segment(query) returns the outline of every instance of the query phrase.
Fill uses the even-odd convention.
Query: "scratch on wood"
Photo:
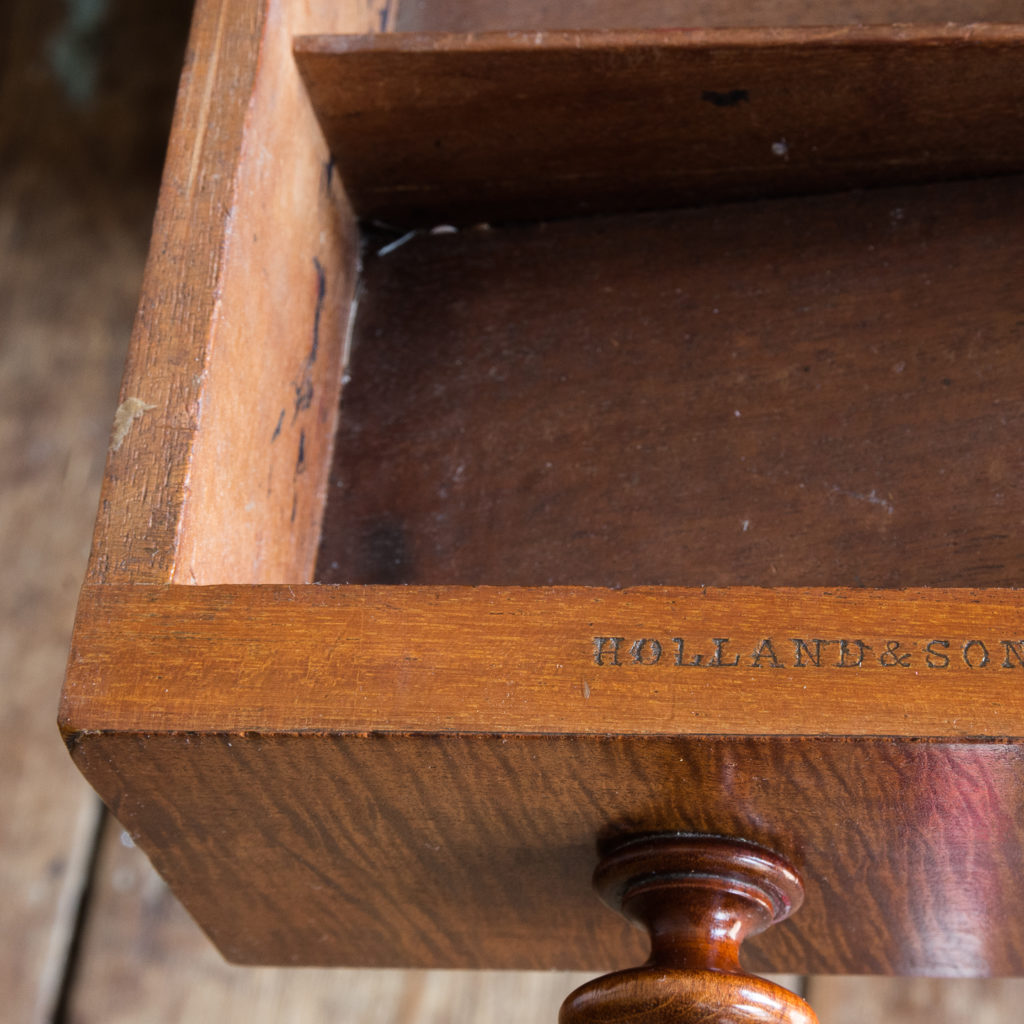
[[[149,411],[155,409],[155,405],[149,404],[137,397],[128,397],[117,409],[114,416],[113,431],[110,447],[112,451],[118,451],[135,421]]]
[[[219,64],[228,6],[221,3],[214,42],[211,49],[212,57],[207,67],[200,108],[198,113],[197,126],[193,133],[194,143],[192,149],[188,178],[185,191],[187,196],[191,196],[198,176],[199,165],[204,151],[206,132],[214,100],[214,90]]]

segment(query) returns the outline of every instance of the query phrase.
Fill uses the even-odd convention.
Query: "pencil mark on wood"
[[[318,355],[320,326],[326,292],[326,274],[324,268],[319,259],[314,257],[313,262],[317,276],[317,296],[314,317],[312,345],[308,361],[310,366],[315,363]],[[333,159],[329,166],[333,166]]]
[[[319,259],[314,257],[313,262],[316,273],[316,296],[312,332],[312,338],[310,350],[303,364],[300,379],[292,384],[294,395],[292,423],[295,422],[300,413],[311,408],[314,396],[313,369],[319,353],[321,319],[324,307],[326,292],[326,272]]]

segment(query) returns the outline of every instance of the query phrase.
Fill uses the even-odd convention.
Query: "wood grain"
[[[777,855],[749,843],[706,836],[659,834],[633,837],[604,851],[593,881],[603,900],[649,934],[651,951],[644,965],[593,979],[568,995],[559,1012],[559,1024],[702,1024],[717,1019],[760,1021],[764,1024],[819,1024],[811,1008],[793,992],[743,970],[740,960],[742,942],[794,913],[804,900],[800,877]]]
[[[54,698],[61,678],[102,470],[101,450],[117,382],[110,363],[123,356],[138,279],[138,241],[93,189],[92,218],[67,201],[67,182],[33,164],[31,150],[0,173],[0,559],[4,584],[0,592],[0,734],[4,781],[0,798],[0,928],[8,938],[0,962],[0,988],[5,1016],[29,1024],[46,1024],[57,1007],[100,806],[62,752],[53,727]]]
[[[14,0],[0,5],[0,567],[0,775],[0,1018],[22,1024],[48,1024],[57,1018],[73,948],[77,913],[89,870],[102,804],[69,762],[54,728],[53,714],[103,473],[103,454],[131,325],[187,23],[180,0],[155,0],[144,7],[119,0],[102,6],[106,15],[87,30],[59,0]]]
[[[1024,260],[1024,178],[1009,178],[653,214],[416,236],[390,252],[381,236],[366,259],[317,570],[321,582],[544,585],[1005,586],[1024,580],[1024,550],[1012,525],[1024,510],[1019,438],[1024,428],[1019,366],[1024,320],[1019,268]]]
[[[230,1024],[279,1024],[283,1020],[314,1024],[473,1024],[522,1024],[524,1018],[554,1024],[560,1002],[587,975],[559,972],[376,970],[305,970],[286,967],[242,969],[224,962],[121,826],[110,820],[96,873],[89,917],[82,941],[81,967],[67,1016],[75,1024],[138,1024],[180,1024],[184,1020],[218,1020]],[[777,982],[793,986],[800,979],[779,976]]]
[[[312,1024],[447,1024],[520,1024],[526,1011],[539,1021],[555,1021],[559,1004],[569,990],[584,980],[582,974],[542,973],[369,970],[307,971],[290,967],[241,969],[224,961],[119,825],[110,821],[97,870],[89,920],[83,937],[81,967],[67,1016],[73,1024],[181,1024],[182,1020],[222,1021],[226,1024],[279,1024],[284,1020]]]
[[[197,7],[178,100],[143,291],[120,398],[141,410],[123,441],[110,449],[89,577],[93,581],[257,582],[309,577],[315,549],[354,270],[355,236],[343,197],[289,53],[287,39],[313,24],[364,32],[380,17],[374,5],[360,3],[292,5],[278,1],[204,0]]]
[[[296,57],[354,208],[361,217],[407,226],[560,217],[613,210],[658,209],[711,201],[1012,172],[1024,169],[1024,133],[1017,130],[1024,63],[1024,30],[1010,26],[918,28],[870,28],[434,35],[323,36],[297,40]]]
[[[203,0],[196,15],[151,258],[122,396],[124,436],[113,448],[62,709],[62,725],[76,762],[227,957],[247,963],[611,968],[643,955],[639,938],[596,905],[587,884],[598,840],[646,829],[684,829],[753,838],[789,857],[809,879],[806,909],[750,950],[751,968],[990,975],[1024,970],[1023,908],[1016,894],[1024,707],[1014,681],[1024,665],[1017,592],[629,591],[299,587],[312,577],[356,268],[354,218],[288,52],[295,32],[360,32],[393,23],[396,11],[376,5]],[[697,119],[748,114],[761,85],[795,86],[782,58],[851,66],[848,83],[867,83],[843,110],[873,118],[896,82],[907,92],[878,131],[842,133],[835,170],[803,157],[815,135],[784,135],[770,116],[749,179],[762,185],[765,167],[790,189],[1016,168],[1019,31],[984,28],[772,35],[766,79],[700,86]],[[528,87],[523,111],[583,111],[597,81],[643,84],[651,54],[707,57],[715,72],[739,72],[754,35],[658,36],[630,69],[613,46],[571,34],[546,47],[524,38],[503,41],[495,68]],[[1000,404],[1015,405],[1011,277],[1000,270],[989,294],[975,275],[959,331],[983,330],[980,349],[1001,376]],[[1016,185],[986,183],[962,206],[991,233],[919,252],[923,276],[957,256],[1000,269],[1014,254],[1004,201]],[[985,462],[982,483],[1006,482],[1011,516],[1001,507],[948,577],[981,565],[980,582],[1015,581],[1013,458]],[[487,56],[488,40],[444,41],[440,54],[408,38],[355,53],[380,71],[392,59],[454,60],[464,69]],[[979,404],[982,385],[973,381],[949,418],[948,435],[980,428],[976,452],[1008,425]],[[435,77],[417,72],[405,80],[434,85],[444,121],[492,123]],[[798,82],[813,98],[800,125],[834,116],[824,74]],[[615,142],[616,188],[645,162]],[[555,77],[573,84],[568,103],[528,95]],[[397,123],[430,141],[431,118],[408,106]],[[562,75],[559,64],[578,41],[590,73]],[[165,587],[167,583],[289,583],[280,587]],[[387,97],[388,80],[369,96],[350,84],[362,110]],[[979,350],[945,339],[965,372]],[[944,299],[952,274],[927,299],[949,326]],[[961,88],[947,105],[936,102],[953,72]],[[877,507],[878,490],[838,496]],[[549,181],[559,214],[572,209]],[[680,686],[672,672],[703,675]],[[1007,545],[991,563],[987,543]],[[878,173],[855,161],[891,163]]]
[[[680,27],[717,27],[863,25],[974,23],[1015,23],[1021,18],[1018,0],[400,0],[396,0],[392,26],[399,32],[444,32],[582,29],[622,29]]]
[[[981,1024],[1003,1024],[1017,1018],[1024,993],[1024,979],[942,980],[919,978],[843,978],[821,977],[808,980],[808,995],[820,1013],[821,1019],[831,1024],[861,1024],[865,1021],[885,1021],[891,1024],[955,1024],[968,1020]]]
[[[749,838],[782,853],[806,879],[806,901],[798,915],[745,944],[746,966],[753,971],[971,976],[1020,973],[1024,967],[1024,907],[1019,889],[1022,748],[1019,744],[898,742],[893,740],[469,734],[204,732],[84,733],[75,743],[74,759],[226,957],[253,964],[482,967],[612,970],[640,962],[646,951],[637,933],[596,901],[588,882],[596,860],[595,837],[674,829]]]
[[[627,591],[459,588],[152,588],[107,586],[87,590],[72,651],[62,719],[76,762],[225,954],[240,962],[597,969],[622,967],[643,955],[636,937],[611,927],[588,890],[595,838],[639,831],[684,830],[745,837],[780,852],[807,880],[806,907],[750,950],[752,970],[996,975],[1024,969],[1014,872],[1020,858],[1021,766],[1024,714],[1015,641],[1024,599],[1017,591]],[[845,655],[837,642],[820,666],[796,667],[792,637],[849,637],[871,646],[860,667],[838,667]],[[684,635],[709,659],[720,637],[727,667],[680,666],[634,639]],[[619,665],[595,663],[594,635],[624,636]],[[947,638],[948,667],[928,667],[930,639]],[[783,668],[769,667],[764,638],[774,638]]]
[[[668,735],[881,736],[1006,742],[1024,737],[1024,642],[1021,638],[1023,592],[954,590],[646,589],[550,588],[144,587],[107,585],[83,591],[61,707],[62,729],[73,746],[92,733],[125,731],[128,737],[151,732],[434,732]]]

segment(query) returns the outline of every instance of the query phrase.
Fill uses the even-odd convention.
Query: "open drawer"
[[[788,972],[1011,974],[1024,970],[1024,908],[1016,878],[1024,851],[1024,594],[1022,431],[1024,427],[1024,28],[1008,26],[514,33],[361,35],[378,17],[360,5],[209,3],[198,10],[61,708],[61,725],[75,761],[226,956],[245,963],[609,969],[637,959],[643,943],[595,901],[588,883],[598,844],[625,834],[672,830],[747,837],[782,853],[804,874],[805,909],[749,947],[752,968]]]

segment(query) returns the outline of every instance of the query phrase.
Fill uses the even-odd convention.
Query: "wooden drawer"
[[[1021,574],[1024,191],[1024,29],[1011,26],[554,31],[540,7],[520,11],[525,33],[360,35],[396,16],[364,5],[202,0],[197,13],[61,708],[61,726],[77,763],[225,955],[242,963],[610,969],[642,956],[641,938],[597,903],[588,884],[598,845],[625,834],[672,830],[747,837],[786,855],[806,880],[805,908],[749,947],[752,968],[784,972],[1014,974],[1024,967],[1020,895],[1024,638]],[[398,27],[462,30],[467,13],[412,7]],[[474,24],[501,28],[502,10],[480,5]]]

